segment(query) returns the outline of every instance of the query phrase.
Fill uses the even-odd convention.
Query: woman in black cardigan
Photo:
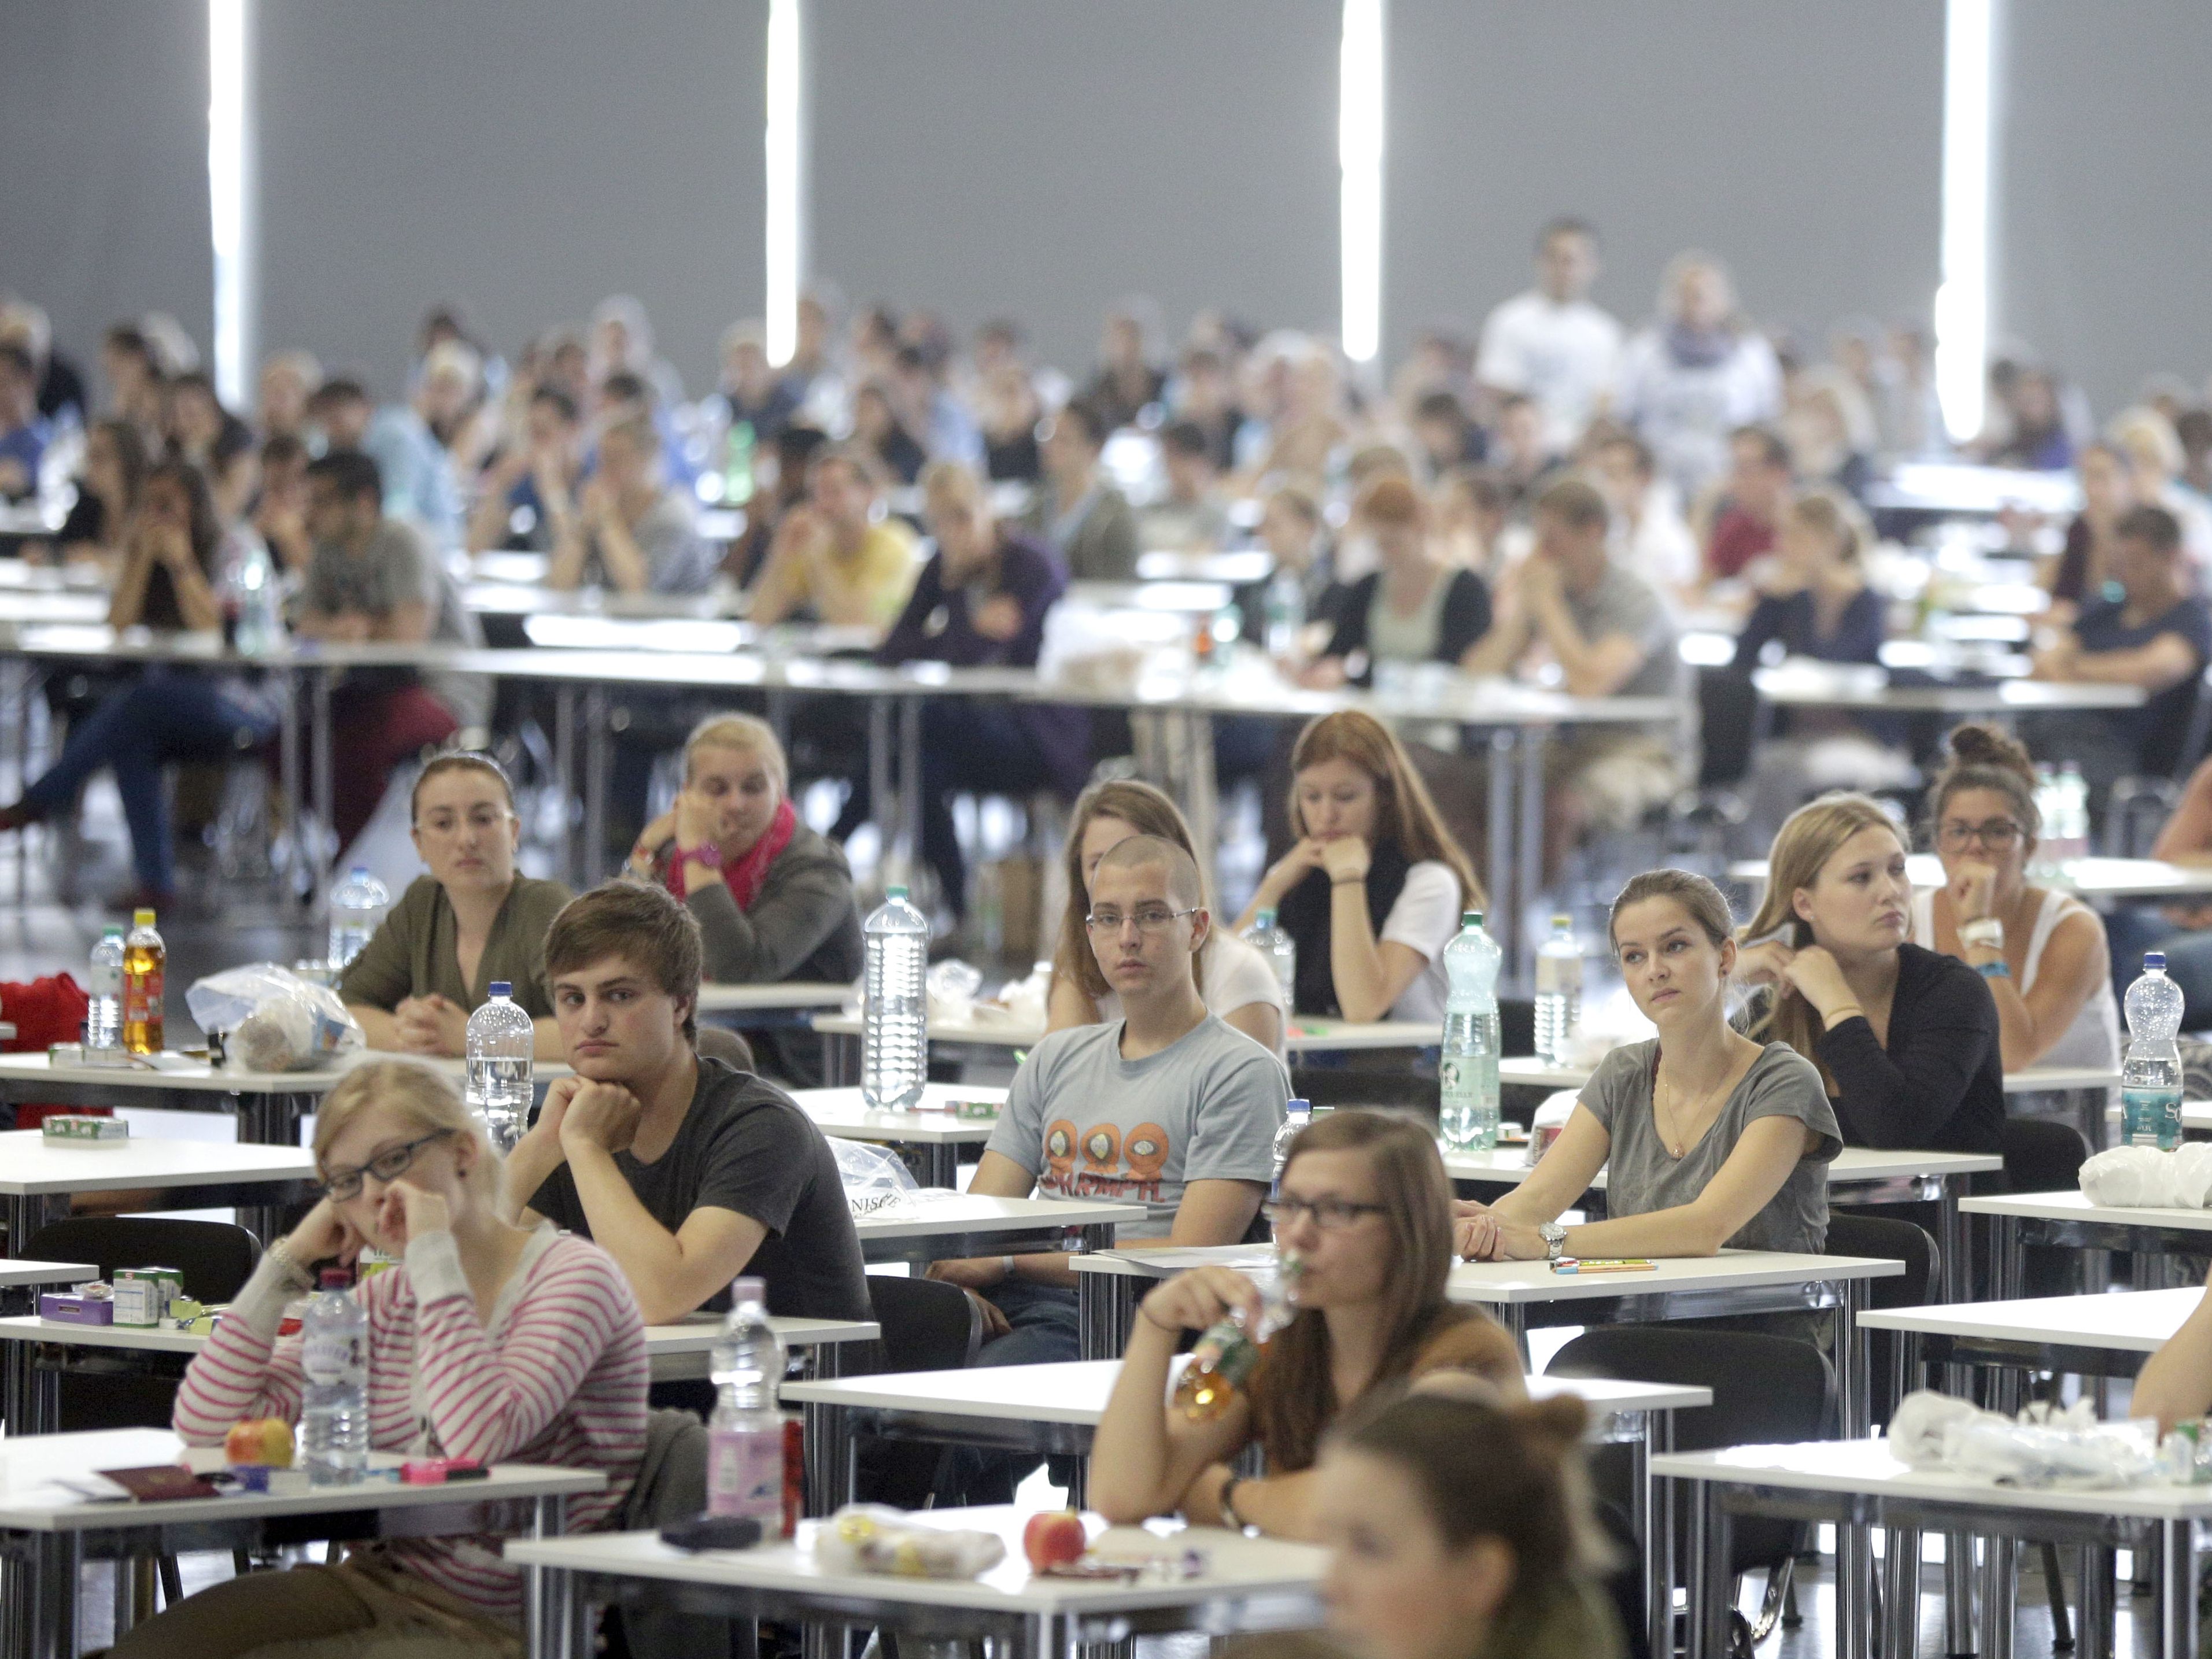
[[[1425,506],[1410,482],[1389,474],[1369,483],[1354,503],[1352,529],[1371,538],[1381,567],[1348,586],[1343,593],[1334,632],[1322,654],[1299,676],[1308,687],[1333,689],[1348,683],[1370,684],[1376,661],[1457,663],[1490,629],[1492,611],[1488,588],[1474,571],[1446,564],[1430,545]]]
[[[1909,943],[1911,894],[1903,838],[1879,803],[1859,794],[1832,794],[1803,806],[1785,822],[1772,847],[1765,897],[1747,931],[1738,979],[1773,987],[1761,1031],[1789,1043],[1819,1066],[1848,1146],[1996,1153],[2005,1113],[1999,1021],[1988,987],[1974,968]]]

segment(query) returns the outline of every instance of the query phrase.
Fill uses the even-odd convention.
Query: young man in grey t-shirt
[[[1208,1012],[1196,984],[1192,961],[1211,927],[1195,864],[1178,845],[1139,836],[1121,842],[1101,860],[1091,885],[1090,945],[1125,1012],[1121,1021],[1060,1030],[1044,1038],[1019,1072],[969,1190],[983,1195],[1115,1199],[1147,1206],[1152,1219],[1120,1233],[1187,1246],[1234,1244],[1248,1234],[1273,1176],[1273,1144],[1288,1097],[1289,1077],[1276,1056]],[[937,1262],[930,1276],[963,1285],[983,1300],[992,1332],[980,1364],[1024,1364],[1079,1358],[1073,1273],[1066,1255],[1051,1255]]]

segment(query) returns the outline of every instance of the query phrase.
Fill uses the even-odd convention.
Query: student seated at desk
[[[1912,896],[1901,833],[1880,804],[1861,794],[1824,795],[1786,820],[1772,845],[1765,892],[1734,967],[1742,982],[1772,988],[1752,1033],[1779,1039],[1817,1066],[1846,1146],[1991,1153],[1999,1152],[2004,1110],[2001,1023],[1986,981],[1966,963],[1917,945],[1910,939]]]
[[[543,511],[550,527],[551,552],[544,582],[549,588],[568,592],[596,581],[619,593],[691,594],[706,592],[714,573],[715,557],[696,528],[694,499],[666,482],[663,471],[660,440],[648,416],[623,419],[603,432],[599,442],[597,474],[585,482],[573,501],[550,469],[542,475]]]
[[[1538,1260],[1568,1256],[1702,1257],[1728,1248],[1819,1254],[1827,1228],[1826,1165],[1842,1148],[1835,1116],[1814,1066],[1784,1042],[1756,1042],[1732,1030],[1726,1020],[1727,988],[1739,954],[1727,900],[1709,879],[1669,868],[1634,877],[1615,898],[1608,931],[1616,961],[1638,1010],[1659,1028],[1656,1038],[1616,1048],[1594,1072],[1561,1133],[1523,1184],[1494,1205],[1457,1202],[1457,1249],[1472,1260]],[[1607,1172],[1606,1221],[1564,1227],[1556,1218],[1581,1198],[1601,1168]]]
[[[1210,1013],[1198,991],[1193,963],[1212,929],[1195,863],[1180,846],[1158,836],[1131,836],[1103,857],[1091,880],[1090,944],[1107,981],[1123,1000],[1121,1020],[1058,1030],[1044,1038],[1022,1066],[969,1189],[980,1196],[1116,1200],[1146,1205],[1151,1220],[1120,1230],[1121,1242],[1146,1239],[1185,1246],[1232,1244],[1247,1237],[1273,1174],[1273,1138],[1282,1121],[1289,1079],[1281,1061]],[[978,1363],[1003,1365],[1078,1358],[1076,1279],[1065,1254],[939,1261],[929,1276],[961,1285],[982,1300],[992,1333]],[[970,1481],[969,1498],[985,1501]]]
[[[1171,842],[1195,858],[1189,830],[1176,805],[1160,789],[1137,781],[1109,781],[1094,785],[1078,799],[1063,848],[1068,897],[1050,978],[1048,1031],[1121,1019],[1123,1006],[1091,946],[1086,929],[1091,878],[1103,855],[1129,837],[1144,834]],[[1193,957],[1200,993],[1208,1010],[1281,1058],[1287,1021],[1282,988],[1271,964],[1256,949],[1226,930],[1212,929]]]
[[[1913,895],[1913,943],[1963,960],[1984,977],[1998,1012],[2003,1068],[2008,1072],[2041,1064],[2119,1070],[2123,1047],[2104,924],[2095,911],[2071,895],[2027,884],[2041,825],[2034,799],[2035,774],[2027,750],[1996,726],[1967,723],[1948,734],[1949,760],[1930,789],[1933,838],[1947,878],[1944,886]]]
[[[1482,906],[1482,893],[1466,854],[1443,824],[1431,798],[1394,732],[1361,711],[1344,711],[1316,719],[1301,732],[1292,752],[1289,820],[1297,844],[1267,872],[1235,930],[1246,931],[1261,909],[1273,908],[1297,945],[1297,1012],[1358,1021],[1441,1019],[1446,988],[1441,954],[1468,908]]]
[[[506,1160],[502,1201],[526,1224],[539,1216],[598,1241],[622,1264],[649,1324],[726,1307],[731,1280],[747,1272],[765,1279],[771,1314],[863,1321],[872,1317],[861,1254],[834,1156],[819,1130],[789,1097],[757,1077],[696,1053],[696,1005],[701,975],[701,934],[696,919],[662,889],[619,879],[576,898],[557,915],[545,939],[545,965],[574,1076],[552,1084],[538,1121]]]
[[[1347,585],[1336,613],[1335,626],[1322,656],[1299,675],[1302,684],[1329,690],[1351,682],[1370,684],[1376,663],[1457,665],[1489,630],[1492,620],[1490,592],[1482,578],[1472,569],[1448,566],[1431,541],[1427,510],[1413,484],[1401,477],[1377,477],[1362,490],[1352,509],[1351,529],[1372,542],[1381,567]]]
[[[1326,1437],[1316,1474],[1319,1540],[1331,1550],[1325,1578],[1330,1632],[1356,1659],[1618,1659],[1628,1650],[1601,1584],[1612,1553],[1589,1504],[1580,1462],[1589,1408],[1571,1395],[1512,1405],[1474,1380],[1437,1376],[1401,1396],[1351,1415]]]
[[[2156,1418],[2161,1436],[2171,1431],[2178,1422],[2201,1418],[2212,1411],[2212,1294],[2207,1294],[2190,1314],[2185,1322],[2143,1365],[2134,1382],[2129,1414],[2131,1418]]]
[[[1251,1279],[1224,1267],[1200,1267],[1160,1284],[1140,1304],[1114,1390],[1094,1439],[1090,1499],[1103,1515],[1124,1524],[1178,1510],[1195,1525],[1256,1526],[1274,1535],[1312,1540],[1324,1526],[1313,1465],[1331,1422],[1410,1377],[1447,1370],[1474,1371],[1518,1396],[1522,1366],[1511,1339],[1485,1313],[1446,1301],[1453,1246],[1449,1187],[1432,1136],[1409,1121],[1353,1109],[1317,1118],[1292,1141],[1278,1196],[1268,1206],[1279,1249],[1296,1254],[1302,1266],[1291,1292],[1297,1316],[1265,1343],[1261,1367],[1218,1419],[1195,1424],[1164,1399],[1185,1332],[1206,1329],[1234,1309],[1257,1318],[1261,1297]],[[1238,1480],[1232,1472],[1242,1452],[1256,1443],[1265,1455],[1264,1477]]]
[[[189,1445],[218,1446],[236,1421],[271,1415],[296,1422],[302,1408],[301,1338],[277,1334],[286,1304],[312,1290],[318,1266],[349,1267],[365,1245],[400,1256],[399,1265],[359,1285],[368,1322],[368,1401],[372,1450],[603,1470],[606,1490],[568,1498],[568,1529],[589,1532],[618,1520],[645,1452],[648,1369],[640,1311],[617,1263],[586,1240],[501,1218],[498,1163],[453,1085],[418,1064],[386,1060],[354,1070],[322,1101],[313,1146],[325,1195],[286,1238],[271,1246],[185,1375],[176,1396],[173,1426]],[[371,1655],[520,1654],[521,1573],[502,1561],[496,1535],[391,1539],[352,1547],[343,1563],[243,1575],[204,1591],[125,1634],[110,1651],[130,1659],[222,1659],[272,1650]]]
[[[2185,1003],[2182,1030],[2199,1031],[2212,1024],[2212,899],[2194,896],[2161,907],[2123,906],[2104,919],[2111,943],[2112,984],[2124,987],[2140,972],[2143,953],[2159,950],[2167,956],[2167,974],[2182,988]],[[2188,779],[2179,801],[2154,843],[2150,857],[2194,871],[2212,867],[2212,759],[2199,763]]]
[[[538,1057],[555,1060],[563,1057],[544,966],[544,932],[570,895],[561,883],[522,876],[514,866],[521,831],[510,783],[495,760],[477,753],[452,753],[432,759],[418,777],[410,797],[411,837],[430,873],[416,879],[339,979],[337,990],[374,1048],[452,1058],[465,1054],[467,1018],[487,1000],[494,981],[510,983],[514,1000],[535,1021]]]
[[[878,475],[874,461],[850,445],[834,445],[817,452],[807,470],[808,500],[785,513],[751,591],[748,619],[758,627],[770,627],[804,611],[823,623],[886,629],[900,613],[912,588],[919,566],[914,537],[900,520],[877,516]]]

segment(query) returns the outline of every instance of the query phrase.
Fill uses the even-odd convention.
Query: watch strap
[[[678,855],[679,862],[696,863],[720,872],[726,867],[724,856],[718,844],[713,842],[705,842],[694,848],[686,849],[679,847]]]
[[[1976,965],[1976,969],[1986,981],[2002,978],[2008,980],[2011,976],[2008,966],[2003,958],[2000,957],[1990,962]]]

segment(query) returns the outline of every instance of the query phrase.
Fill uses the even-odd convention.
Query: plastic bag
[[[1939,1394],[1924,1389],[1908,1395],[1893,1412],[1887,1440],[1893,1454],[1914,1468],[1939,1468],[2019,1486],[2103,1488],[2130,1485],[2154,1478],[2158,1469],[2155,1424],[2146,1420],[2107,1425],[2098,1422],[2087,1399],[2064,1409],[2032,1404],[2016,1421]]]
[[[2081,1165],[2080,1189],[2092,1203],[2103,1206],[2140,1207],[2172,1207],[2179,1202],[2176,1189],[2176,1170],[2171,1155],[2154,1147],[2121,1146],[2097,1153]]]
[[[983,981],[980,969],[957,958],[947,958],[928,968],[926,978],[927,1014],[930,1021],[958,1024],[969,1022],[975,1015],[975,1000]]]
[[[1003,1540],[995,1534],[974,1530],[955,1530],[915,1524],[904,1511],[879,1505],[847,1505],[812,1531],[811,1549],[818,1563],[827,1571],[927,1578],[973,1578],[999,1564],[1006,1554]]]
[[[2174,1202],[2183,1207],[2208,1208],[2208,1196],[2212,1196],[2212,1142],[2184,1142],[2168,1155],[2175,1193]]]
[[[246,1071],[274,1073],[322,1066],[365,1045],[365,1036],[333,988],[312,983],[277,963],[264,962],[228,969],[203,978],[187,989],[186,1004],[193,1021],[202,1030],[227,1033],[229,1063]]]
[[[1006,1023],[1021,1027],[1042,1029],[1047,1023],[1051,964],[1045,963],[1036,964],[1030,975],[1018,981],[1009,981],[991,1002],[979,1005],[978,1015],[988,1015],[997,1010]]]
[[[884,1147],[869,1143],[833,1138],[829,1142],[836,1160],[849,1211],[854,1216],[878,1216],[911,1208],[911,1197],[920,1190],[902,1158]]]

